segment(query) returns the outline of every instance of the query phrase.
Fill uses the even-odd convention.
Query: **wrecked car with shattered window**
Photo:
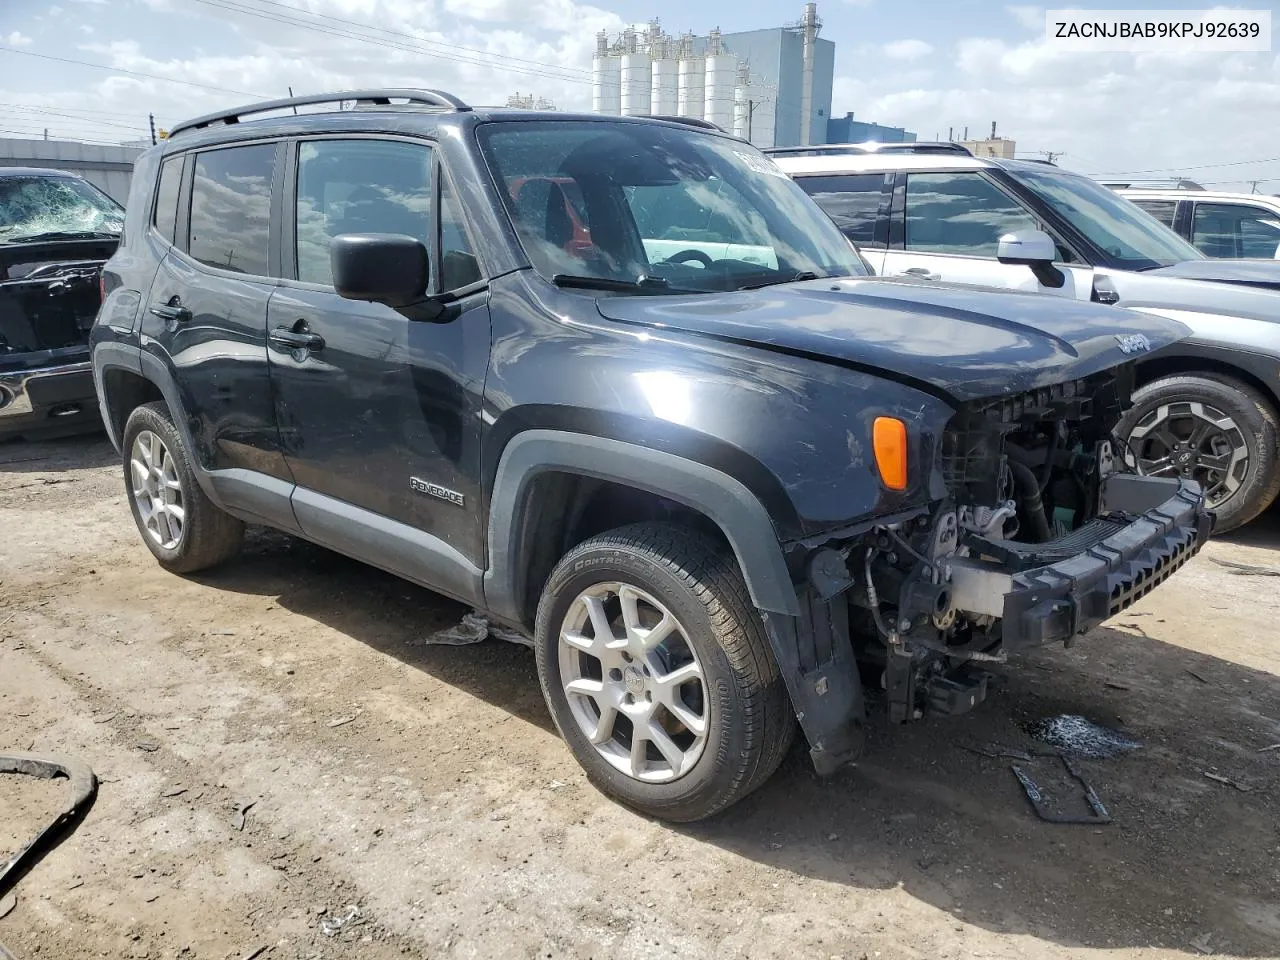
[[[101,303],[101,267],[117,248],[125,214],[120,205],[80,177],[56,169],[0,168],[0,439],[96,429],[100,423],[89,357],[88,335]]]

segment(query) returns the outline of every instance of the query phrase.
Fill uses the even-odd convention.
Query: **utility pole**
[[[1251,188],[1250,193],[1256,195],[1258,184],[1263,181],[1258,180],[1252,180],[1251,183]]]
[[[157,140],[154,116],[154,114],[149,114],[150,137],[151,143],[153,146],[157,144]]]
[[[1039,151],[1040,154],[1045,157],[1048,163],[1053,164],[1061,157],[1065,155],[1065,151]]]

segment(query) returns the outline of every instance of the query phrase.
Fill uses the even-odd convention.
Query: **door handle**
[[[901,272],[899,276],[907,276],[931,280],[941,280],[940,274],[934,273],[923,267],[912,267]]]
[[[318,334],[309,331],[303,321],[295,325],[296,329],[282,326],[272,329],[269,335],[270,343],[288,350],[299,350],[318,351],[324,348],[325,344],[324,338]]]
[[[190,310],[180,304],[175,296],[171,302],[153,305],[149,308],[151,314],[164,320],[176,323],[187,323],[193,318]]]

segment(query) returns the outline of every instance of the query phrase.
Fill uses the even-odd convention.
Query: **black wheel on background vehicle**
[[[1280,492],[1280,466],[1277,462],[1277,419],[1270,406],[1253,388],[1227,377],[1215,375],[1174,375],[1154,381],[1134,391],[1134,405],[1123,417],[1116,431],[1128,440],[1129,459],[1142,474],[1154,476],[1183,476],[1198,480],[1205,492],[1207,503],[1217,515],[1215,533],[1226,532],[1247,523],[1268,507]]]
[[[762,625],[733,557],[704,536],[668,523],[640,523],[603,534],[578,545],[558,563],[547,582],[538,610],[535,647],[540,683],[556,726],[592,780],[605,793],[645,814],[672,821],[693,821],[714,814],[758,787],[777,767],[794,738],[795,718]]]
[[[197,484],[186,449],[163,403],[153,402],[134,408],[125,426],[122,443],[125,484],[131,508],[144,542],[163,567],[176,573],[191,573],[216,565],[236,553],[243,538],[244,524],[212,503]]]

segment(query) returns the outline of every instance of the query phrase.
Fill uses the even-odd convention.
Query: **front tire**
[[[1184,476],[1197,480],[1205,491],[1206,503],[1216,513],[1215,534],[1234,530],[1261,514],[1280,492],[1276,417],[1266,400],[1245,383],[1216,375],[1175,375],[1154,381],[1133,392],[1134,404],[1118,424],[1117,433],[1128,441],[1129,457],[1141,474],[1155,476]]]
[[[534,645],[541,687],[557,728],[592,781],[606,794],[639,811],[668,821],[693,821],[715,814],[757,788],[775,771],[794,737],[795,719],[761,621],[732,556],[704,536],[670,524],[642,523],[590,538],[564,557],[551,574],[539,606]]]
[[[144,543],[164,568],[175,573],[190,573],[209,568],[229,558],[240,549],[245,524],[218,508],[202,491],[195,477],[190,457],[163,403],[153,402],[138,406],[127,419],[122,441],[124,479],[131,509]]]

